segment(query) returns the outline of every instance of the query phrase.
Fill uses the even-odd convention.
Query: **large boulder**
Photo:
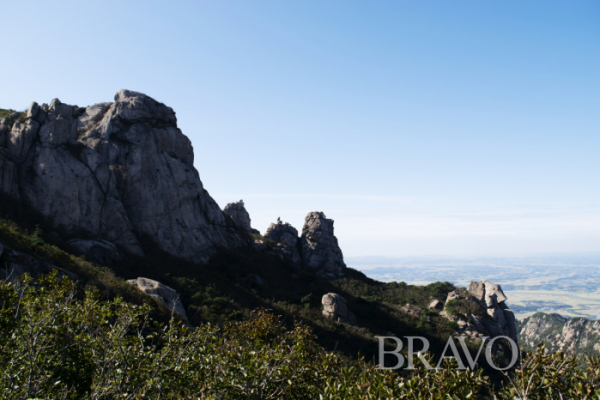
[[[334,293],[327,293],[322,297],[322,301],[323,307],[322,313],[325,317],[329,319],[337,322],[341,322],[353,325],[356,325],[356,318],[354,314],[347,308],[347,302],[345,298],[338,294]]]
[[[163,303],[167,307],[173,311],[180,314],[187,321],[187,315],[177,292],[173,289],[157,281],[142,277],[138,277],[137,279],[128,280],[127,282],[135,286],[140,290]]]
[[[314,269],[320,275],[330,279],[334,279],[343,276],[346,266],[343,260],[343,255],[338,243],[337,239],[334,235],[334,221],[326,218],[324,212],[311,212],[306,216],[301,238],[302,256],[304,266]]]
[[[288,223],[284,223],[278,218],[277,223],[271,223],[264,235],[263,236],[278,243],[276,248],[284,258],[291,260],[293,263],[298,264],[301,262],[301,258],[298,247],[298,231],[293,226]]]
[[[0,123],[4,144],[0,151],[0,189],[48,217],[75,237],[84,232],[86,237],[111,242],[128,253],[143,254],[142,242],[176,256],[195,262],[206,262],[218,247],[231,248],[244,245],[245,241],[236,230],[229,226],[223,213],[205,189],[193,164],[194,156],[191,142],[177,127],[175,112],[169,107],[141,93],[121,89],[116,95],[114,103],[101,103],[85,108],[63,104],[57,99],[41,106],[33,102],[24,119],[20,117],[10,127],[7,119]]]
[[[238,202],[228,203],[223,210],[224,214],[230,217],[231,219],[237,227],[245,231],[252,233],[260,233],[251,227],[251,220],[249,214],[245,208],[243,200],[241,200]]]
[[[436,299],[433,299],[428,306],[428,309],[431,310],[442,310],[443,308],[443,303]]]

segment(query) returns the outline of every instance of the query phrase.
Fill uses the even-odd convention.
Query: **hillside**
[[[258,312],[283,332],[301,326],[309,332],[314,351],[334,352],[341,362],[359,363],[361,371],[370,371],[378,362],[378,336],[398,336],[407,349],[407,337],[422,337],[428,340],[430,355],[436,364],[451,337],[462,336],[471,356],[477,355],[480,346],[501,335],[517,340],[514,315],[500,286],[489,281],[471,282],[467,290],[442,281],[421,287],[400,282],[378,282],[347,266],[334,231],[334,222],[321,211],[308,212],[301,231],[282,221],[274,222],[263,235],[254,229],[242,201],[226,205],[222,211],[205,189],[193,164],[193,150],[189,139],[178,129],[174,110],[141,93],[121,89],[113,102],[84,107],[65,105],[55,98],[49,105],[33,103],[26,112],[1,111],[0,130],[0,271],[8,288],[25,273],[39,280],[51,272],[75,282],[76,299],[86,299],[85,290],[97,290],[103,301],[118,305],[122,298],[128,305],[149,306],[144,316],[166,324],[172,316],[192,330],[201,332],[208,323],[232,327],[251,325]],[[515,351],[506,340],[498,340],[492,348],[494,363],[506,365]],[[478,364],[496,386],[506,379],[482,357]],[[411,375],[402,371],[395,377]]]
[[[375,335],[422,336],[429,338],[433,353],[439,354],[449,336],[458,332],[477,342],[480,336],[495,336],[515,329],[503,326],[515,320],[510,313],[482,297],[477,299],[445,282],[422,286],[377,282],[346,266],[330,219],[322,212],[309,212],[300,233],[289,224],[277,221],[262,235],[251,227],[251,220],[242,202],[228,204],[222,211],[206,191],[193,164],[194,155],[190,141],[177,127],[175,112],[167,106],[141,93],[121,89],[115,96],[115,102],[82,107],[64,104],[57,99],[41,106],[34,102],[26,112],[3,111],[5,117],[0,121],[1,217],[33,233],[39,224],[41,240],[107,268],[122,279],[150,278],[172,288],[179,294],[191,324],[241,319],[256,307],[266,307],[286,316],[287,325],[299,319],[313,328],[326,349],[336,348],[354,358],[360,352],[372,360],[376,352]],[[346,301],[347,315],[324,317],[321,309],[323,298],[327,293],[335,293]],[[45,260],[69,271],[59,260]],[[339,324],[337,319],[348,321],[352,313],[352,323]],[[436,299],[440,306],[428,307]],[[6,245],[20,246],[9,240]]]
[[[0,261],[9,273],[8,280],[0,280],[0,367],[4,372],[0,377],[0,399],[54,398],[69,399],[153,398],[172,399],[190,398],[221,399],[255,398],[266,399],[311,399],[315,397],[333,399],[440,399],[444,398],[513,399],[518,395],[533,399],[570,398],[595,398],[600,377],[600,358],[588,359],[585,365],[563,354],[545,355],[543,346],[533,355],[524,355],[521,369],[512,374],[512,382],[529,381],[534,385],[524,390],[497,375],[489,379],[481,368],[474,372],[457,370],[455,362],[446,363],[441,370],[428,370],[417,357],[414,370],[379,370],[363,358],[353,360],[337,352],[326,352],[322,342],[306,324],[294,324],[261,310],[245,312],[233,318],[214,313],[216,320],[231,319],[214,324],[203,322],[191,330],[177,317],[169,323],[170,309],[113,274],[110,268],[100,267],[45,243],[43,232],[38,228],[29,233],[13,223],[1,220],[0,229]],[[321,331],[344,342],[351,327],[343,322],[324,326]],[[38,280],[22,279],[15,286],[13,273],[18,269],[36,275]],[[309,296],[300,302],[309,305],[295,315],[310,322],[311,304]],[[454,312],[462,304],[455,299],[442,313]],[[406,287],[403,294],[423,294],[424,290]],[[387,302],[371,297],[367,302],[383,307]],[[380,290],[381,295],[401,294],[399,290]],[[373,287],[366,281],[363,288]],[[436,360],[426,356],[432,365]],[[350,278],[347,282],[361,282]]]
[[[589,320],[584,318],[572,318],[564,317],[558,314],[548,314],[540,312],[524,319],[518,323],[520,345],[527,351],[531,351],[536,348],[539,343],[544,342],[548,350],[552,352],[560,351],[581,357],[586,356],[597,356],[600,352],[600,321]]]

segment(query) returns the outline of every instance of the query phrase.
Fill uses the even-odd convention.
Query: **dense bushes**
[[[596,388],[600,374],[600,359],[587,359],[587,368],[577,369],[578,360],[560,354],[546,355],[543,348],[524,359],[522,370],[510,376],[506,388],[495,394],[482,371],[458,371],[451,363],[441,370],[425,370],[422,365],[404,376],[389,370],[380,370],[363,360],[351,361],[325,351],[317,345],[309,328],[301,325],[287,330],[274,315],[257,310],[249,320],[218,325],[205,324],[197,328],[187,328],[176,323],[160,324],[149,318],[149,307],[132,305],[118,298],[106,302],[95,290],[80,295],[71,281],[50,276],[35,282],[27,277],[16,283],[0,282],[0,396],[4,399],[26,399],[35,397],[46,399],[330,399],[454,399],[477,398],[520,399],[547,399],[560,398],[597,399],[600,394]]]

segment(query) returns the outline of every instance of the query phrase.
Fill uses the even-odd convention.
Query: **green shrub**
[[[10,109],[0,109],[0,119],[3,119],[7,117],[17,111]]]
[[[315,343],[315,337],[308,327],[299,325],[287,330],[278,318],[264,310],[255,311],[247,321],[225,323],[221,325],[204,324],[192,330],[172,320],[164,325],[151,319],[149,306],[136,306],[117,298],[107,301],[95,290],[79,293],[74,283],[52,275],[35,282],[26,275],[17,283],[0,282],[0,399],[197,399],[461,399],[597,399],[600,394],[600,358],[587,358],[584,363],[560,353],[546,354],[542,345],[535,354],[524,354],[520,369],[507,373],[505,386],[495,390],[481,370],[458,370],[455,360],[446,361],[439,370],[428,370],[417,357],[414,370],[399,373],[379,369],[362,359],[353,361],[325,351]],[[336,324],[340,334],[354,327]],[[425,361],[435,366],[431,356],[425,353]]]

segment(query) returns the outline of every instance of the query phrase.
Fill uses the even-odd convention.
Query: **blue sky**
[[[3,83],[0,93],[0,107],[24,109],[33,101],[49,103],[53,98],[82,106],[110,100],[121,87],[143,92],[175,109],[181,130],[192,139],[201,180],[220,205],[244,198],[255,227],[263,232],[278,216],[300,229],[307,211],[320,210],[333,219],[342,250],[349,256],[379,255],[384,256],[442,255],[457,256],[521,255],[534,253],[600,251],[600,3],[596,1],[189,1],[15,2],[3,5],[4,58],[0,66]]]

